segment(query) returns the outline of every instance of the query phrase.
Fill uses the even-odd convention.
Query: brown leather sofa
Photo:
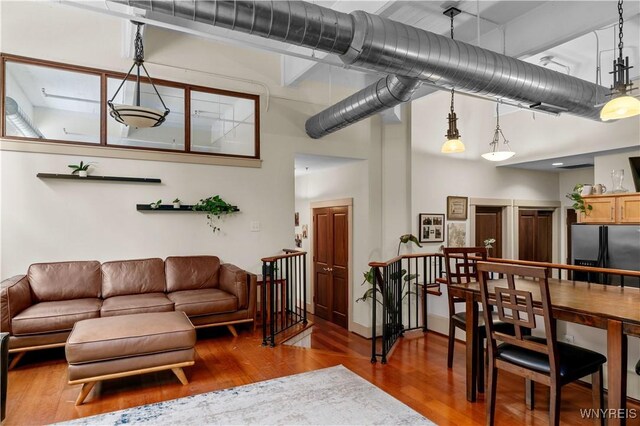
[[[93,318],[149,312],[184,311],[196,328],[224,325],[236,336],[233,324],[253,322],[256,308],[256,276],[230,264],[220,264],[219,258],[214,256],[187,256],[183,257],[169,257],[164,261],[158,258],[107,262],[102,264],[96,261],[83,261],[34,264],[30,266],[26,275],[16,276],[3,281],[0,288],[0,331],[10,333],[9,351],[22,353],[26,351],[64,345],[71,330],[77,321]]]

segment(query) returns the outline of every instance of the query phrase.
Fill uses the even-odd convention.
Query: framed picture
[[[294,224],[296,227],[299,226],[300,222],[299,224],[299,212],[295,212],[294,219]]]
[[[307,224],[303,224],[302,227],[302,237],[303,239],[307,239],[308,237],[308,226]]]
[[[467,213],[468,197],[451,196],[447,196],[447,220],[467,220]]]
[[[444,236],[445,214],[429,214],[421,213],[419,216],[419,223],[418,227],[419,233],[419,240],[421,243],[438,242],[444,242]]]
[[[448,247],[465,247],[466,243],[466,223],[448,223]]]

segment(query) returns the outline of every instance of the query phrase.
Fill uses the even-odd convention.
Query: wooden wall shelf
[[[102,176],[90,175],[85,177],[81,177],[77,175],[67,174],[39,173],[38,172],[37,177],[43,179],[62,179],[82,181],[101,182],[107,181],[120,182],[150,183],[161,183],[161,179],[157,178],[122,177],[116,176]]]
[[[181,212],[204,213],[208,213],[204,211],[193,211],[193,205],[181,205],[180,208],[174,208],[172,204],[162,204],[157,208],[153,209],[149,204],[136,204],[136,211],[149,212]],[[234,206],[233,212],[239,212],[240,210]]]

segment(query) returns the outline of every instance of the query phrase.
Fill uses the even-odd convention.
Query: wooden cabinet
[[[623,194],[617,194],[593,195],[583,197],[585,204],[591,205],[593,209],[585,213],[581,213],[579,219],[580,223],[608,224],[621,223],[640,223],[640,193],[625,193]]]

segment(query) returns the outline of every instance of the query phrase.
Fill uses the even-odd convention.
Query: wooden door
[[[522,260],[546,262],[551,262],[552,258],[552,211],[540,210],[520,210],[519,215],[519,259]]]
[[[348,212],[348,207],[328,207],[313,209],[314,257],[313,261],[315,282],[314,295],[314,309],[315,315],[346,328],[348,327],[348,293],[349,273],[348,266],[349,258],[348,249],[349,245]]]
[[[488,239],[496,239],[493,247],[489,249],[489,257],[502,258],[502,207],[492,207],[476,206],[475,223],[475,245],[478,247],[484,247],[484,241]]]

